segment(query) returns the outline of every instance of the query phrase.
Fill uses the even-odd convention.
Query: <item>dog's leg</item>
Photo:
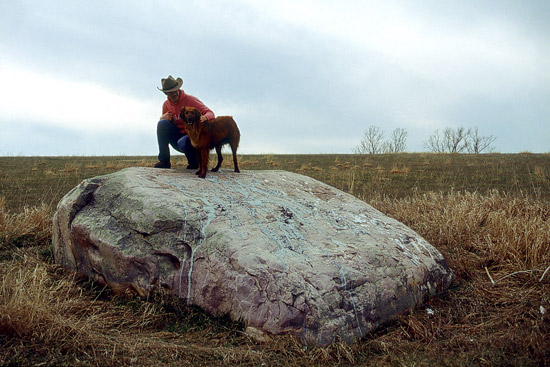
[[[202,164],[202,160],[201,149],[196,149],[197,157],[198,166],[198,170],[194,173],[197,175],[200,175],[201,171]]]
[[[231,142],[230,145],[232,151],[234,166],[234,171],[238,173],[240,172],[238,165],[236,151],[237,151],[237,147],[235,143],[234,145],[234,142]]]
[[[201,163],[200,168],[199,166],[200,172],[199,177],[201,178],[205,178],[206,176],[208,166],[209,154],[209,149],[207,148],[202,148],[201,151]]]
[[[222,144],[215,146],[215,148],[217,155],[218,161],[216,167],[215,166],[212,170],[212,172],[217,172],[219,169],[223,161],[223,157],[221,153]]]

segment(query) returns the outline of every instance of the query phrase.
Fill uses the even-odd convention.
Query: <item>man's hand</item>
[[[208,120],[206,116],[205,115],[201,115],[200,120],[201,123],[207,122]]]
[[[162,117],[159,119],[163,120],[161,119],[169,120],[171,121],[173,117],[172,112],[169,111],[165,113],[161,116]]]

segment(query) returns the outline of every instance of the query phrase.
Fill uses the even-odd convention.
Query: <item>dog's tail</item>
[[[232,129],[232,133],[233,135],[231,140],[233,143],[233,144],[232,148],[236,151],[239,145],[240,141],[240,131],[236,123],[232,117],[232,122],[234,125],[234,129]]]

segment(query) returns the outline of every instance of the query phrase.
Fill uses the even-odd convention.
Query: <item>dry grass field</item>
[[[300,366],[550,366],[550,154],[527,154],[448,155],[444,154],[336,155],[240,155],[240,169],[282,169],[310,176],[361,198],[383,212],[407,224],[439,249],[446,257],[457,278],[451,289],[432,300],[426,307],[412,311],[353,345],[338,343],[326,348],[305,346],[292,337],[282,336],[264,344],[253,342],[243,332],[242,325],[225,318],[212,318],[198,309],[187,307],[167,294],[159,294],[149,299],[117,295],[54,265],[51,252],[51,217],[60,198],[83,179],[112,172],[130,166],[151,166],[157,161],[152,157],[0,157],[0,365],[7,366]],[[186,169],[182,160],[174,162],[176,169]]]

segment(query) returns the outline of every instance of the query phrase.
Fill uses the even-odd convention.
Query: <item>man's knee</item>
[[[196,154],[196,151],[192,144],[190,139],[188,135],[184,136],[178,140],[178,150],[186,154],[187,155],[191,154],[194,155]]]
[[[172,130],[173,128],[173,123],[169,120],[163,119],[159,121],[157,125],[157,132],[168,132]]]
[[[177,141],[178,150],[181,152],[187,153],[191,144],[188,136],[187,135],[182,137]]]

